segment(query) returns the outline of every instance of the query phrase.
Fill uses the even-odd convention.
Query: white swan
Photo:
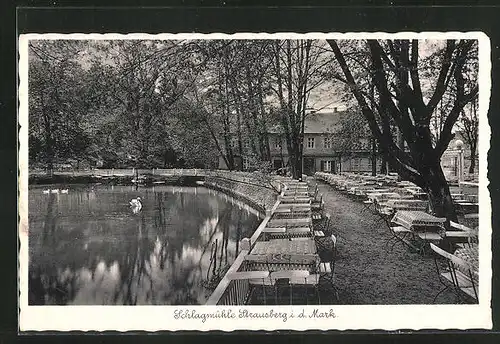
[[[59,193],[59,189],[53,189],[52,188],[51,193]]]
[[[134,199],[133,199],[129,202],[130,206],[132,209],[134,213],[136,213],[142,209],[142,206],[141,199],[142,198],[138,197]]]
[[[64,194],[67,194],[69,190],[67,189],[61,189],[60,192]]]
[[[47,190],[43,190],[42,193],[45,194],[49,194],[50,193],[50,189],[45,189]]]

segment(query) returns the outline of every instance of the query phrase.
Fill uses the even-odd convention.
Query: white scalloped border
[[[483,221],[491,218],[491,205],[487,175],[487,156],[490,145],[490,129],[487,117],[491,92],[491,47],[489,37],[481,32],[400,32],[396,33],[374,32],[326,33],[314,32],[303,34],[282,32],[278,33],[240,33],[230,34],[212,33],[144,34],[140,33],[122,34],[111,33],[101,34],[85,34],[81,33],[65,34],[21,34],[18,41],[19,62],[18,67],[19,82],[18,95],[19,99],[18,118],[20,126],[19,134],[19,183],[19,226],[18,231],[20,243],[19,252],[19,325],[21,331],[58,330],[62,331],[75,330],[93,331],[115,330],[119,331],[142,330],[147,331],[170,330],[202,331],[217,330],[227,331],[238,330],[307,330],[311,329],[330,330],[382,329],[391,331],[401,329],[492,329],[491,312],[491,221]],[[363,39],[367,38],[446,39],[468,38],[479,40],[479,75],[480,91],[479,96],[480,138],[478,147],[479,159],[479,173],[480,223],[480,272],[479,305],[381,305],[337,306],[283,306],[277,307],[255,306],[251,307],[185,306],[28,306],[27,296],[28,256],[27,244],[28,184],[28,87],[27,83],[28,63],[28,41],[34,39],[94,39],[98,40],[115,39],[324,39]],[[254,312],[267,312],[271,310],[298,314],[304,309],[307,315],[317,308],[322,312],[332,309],[337,317],[323,319],[288,317],[286,323],[280,319],[208,319],[204,321],[174,319],[174,311],[179,310],[193,310],[199,314],[210,313],[230,309],[237,315],[240,309],[248,309]]]

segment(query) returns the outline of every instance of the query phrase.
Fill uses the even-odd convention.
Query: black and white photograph
[[[41,329],[43,321],[61,322],[76,329],[95,329],[72,320],[78,314],[92,324],[98,316],[117,324],[108,311],[126,318],[125,323],[141,320],[133,315],[145,306],[164,321],[161,329],[294,328],[384,328],[412,327],[414,317],[425,326],[491,328],[491,222],[478,219],[492,217],[486,176],[489,135],[487,115],[490,90],[489,38],[482,33],[328,34],[282,34],[183,34],[172,35],[22,34],[19,45],[20,107],[20,289],[21,317],[26,329]],[[458,309],[466,309],[471,318],[453,316]]]

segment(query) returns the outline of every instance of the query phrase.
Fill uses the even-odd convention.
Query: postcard
[[[482,32],[329,33],[147,34],[21,34],[18,41],[19,65],[19,326],[21,331],[106,331],[356,330],[491,329],[491,208],[487,177],[490,130],[487,119],[491,85],[491,50],[489,38]]]

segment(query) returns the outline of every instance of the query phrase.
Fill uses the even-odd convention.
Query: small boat
[[[58,193],[59,193],[59,189],[53,189],[52,188],[51,193],[55,193],[53,194]]]
[[[43,190],[42,193],[45,194],[50,194],[51,189],[50,191],[50,189],[45,189],[47,190]]]
[[[66,189],[62,189],[59,191],[63,194],[68,194],[68,191],[70,190]]]

